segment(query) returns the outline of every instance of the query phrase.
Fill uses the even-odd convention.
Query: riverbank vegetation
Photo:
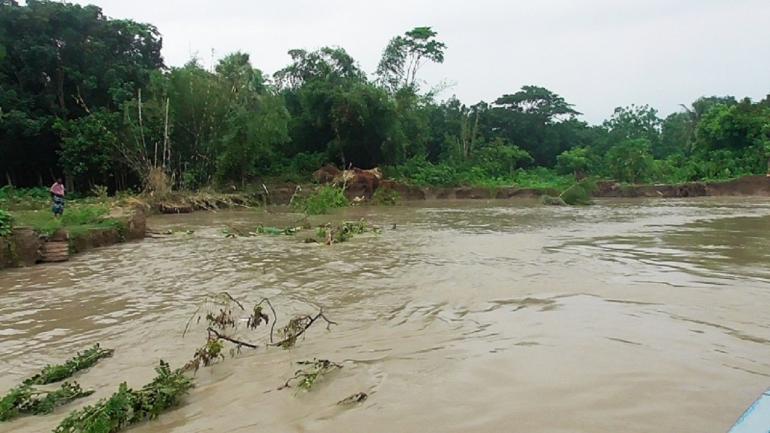
[[[581,120],[578,108],[552,90],[530,84],[517,89],[502,89],[498,99],[468,104],[421,80],[420,67],[429,62],[440,64],[451,51],[431,27],[418,27],[394,38],[384,47],[381,60],[374,74],[367,74],[343,47],[289,50],[288,65],[270,75],[255,67],[246,52],[229,53],[207,69],[194,57],[185,65],[168,67],[161,56],[161,30],[150,24],[106,17],[98,7],[39,0],[20,5],[11,0],[0,3],[0,49],[0,182],[24,187],[47,186],[55,175],[64,174],[69,191],[86,192],[101,184],[112,192],[131,189],[162,193],[168,188],[192,190],[211,185],[231,190],[272,181],[310,181],[310,174],[325,163],[366,168],[381,166],[387,176],[415,185],[548,187],[563,190],[585,175],[625,182],[676,182],[727,178],[767,172],[770,146],[770,97],[760,102],[728,96],[709,96],[683,103],[681,111],[662,117],[655,108],[644,105],[619,106],[607,120],[594,126]]]

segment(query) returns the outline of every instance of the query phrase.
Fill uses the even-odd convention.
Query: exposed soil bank
[[[599,182],[598,190],[594,195],[598,197],[651,197],[678,198],[712,196],[770,196],[770,176],[749,176],[723,182],[695,182],[673,185],[623,185],[612,182]]]
[[[677,198],[713,196],[763,196],[770,197],[770,176],[748,176],[743,178],[722,182],[695,182],[672,185],[665,184],[659,185],[628,185],[612,182],[600,182],[594,196],[612,198],[650,197]],[[380,188],[397,191],[402,200],[450,199],[494,199],[535,198],[545,195],[558,196],[558,191],[551,189],[519,188],[515,187],[492,188],[466,187],[443,188],[439,187],[419,187],[402,184],[394,181],[386,180],[381,182]]]
[[[41,262],[62,261],[67,260],[71,254],[83,252],[98,247],[107,246],[126,241],[145,238],[146,228],[146,213],[144,208],[139,205],[129,209],[116,209],[109,218],[120,223],[117,228],[94,228],[74,233],[62,229],[51,236],[44,236],[28,228],[16,228],[8,238],[0,238],[0,268],[30,266]],[[67,245],[64,250],[59,245]]]

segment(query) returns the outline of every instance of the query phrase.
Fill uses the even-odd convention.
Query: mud
[[[197,386],[182,407],[130,431],[139,433],[234,432],[498,432],[505,431],[609,433],[662,431],[683,433],[724,432],[770,382],[770,237],[770,205],[765,199],[720,197],[683,200],[650,199],[600,200],[593,207],[541,207],[536,200],[411,202],[403,206],[351,208],[334,217],[313,217],[309,222],[317,225],[331,218],[357,219],[363,216],[386,229],[379,235],[363,235],[333,247],[305,243],[291,236],[223,237],[222,227],[288,226],[301,216],[276,209],[234,210],[151,217],[147,224],[156,229],[195,233],[121,244],[74,257],[69,262],[0,273],[0,390],[5,390],[43,366],[97,342],[116,349],[116,355],[75,378],[98,393],[80,404],[111,394],[123,380],[136,387],[150,379],[159,358],[181,366],[202,342],[201,328],[182,339],[182,327],[204,294],[225,290],[242,299],[272,298],[283,324],[290,314],[316,311],[319,306],[340,325],[329,330],[314,328],[291,350],[249,351],[196,374]],[[326,358],[344,365],[307,393],[274,390],[296,371],[295,360]],[[0,424],[0,432],[49,432],[67,411],[58,409],[54,414]],[[349,408],[335,403],[363,391],[369,398]]]
[[[705,183],[706,182],[696,182],[674,185],[623,185],[612,182],[599,182],[596,197],[623,197],[627,198],[638,197],[682,198],[712,196],[761,196],[766,197],[770,196],[770,176],[749,176],[729,181]]]

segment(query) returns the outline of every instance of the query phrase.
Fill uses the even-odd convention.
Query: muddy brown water
[[[264,236],[224,240],[221,230],[224,226],[286,225],[298,216],[287,213],[239,210],[150,218],[149,225],[156,229],[192,229],[196,232],[106,248],[80,255],[66,263],[0,272],[0,392],[6,390],[47,363],[59,361],[97,341],[116,350],[116,355],[75,378],[98,392],[87,401],[60,409],[48,416],[23,418],[0,426],[2,432],[49,432],[69,410],[113,392],[122,380],[137,387],[150,379],[158,359],[183,364],[203,340],[203,329],[195,328],[182,339],[183,325],[204,295],[225,290],[242,299],[271,298],[282,317],[322,307],[339,325],[330,331],[314,326],[294,350],[251,350],[196,374],[197,385],[182,407],[131,430],[135,432],[611,432],[724,432],[770,381],[770,205],[766,199],[724,199],[605,201],[587,208],[544,207],[528,202],[441,202],[389,208],[349,209],[339,218],[365,218],[386,228],[379,236],[367,235],[333,247],[301,243],[301,238]],[[296,368],[293,361],[323,357],[345,364],[308,393],[275,390]],[[354,408],[340,408],[334,403],[356,392],[368,392],[369,399]]]

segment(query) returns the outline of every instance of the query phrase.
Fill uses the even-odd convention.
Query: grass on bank
[[[75,204],[65,208],[62,218],[55,218],[49,209],[27,210],[11,211],[10,214],[12,218],[14,227],[21,228],[30,228],[43,235],[50,236],[60,229],[66,229],[72,237],[78,237],[92,230],[109,229],[123,229],[122,225],[119,221],[106,218],[110,208],[104,205]]]

